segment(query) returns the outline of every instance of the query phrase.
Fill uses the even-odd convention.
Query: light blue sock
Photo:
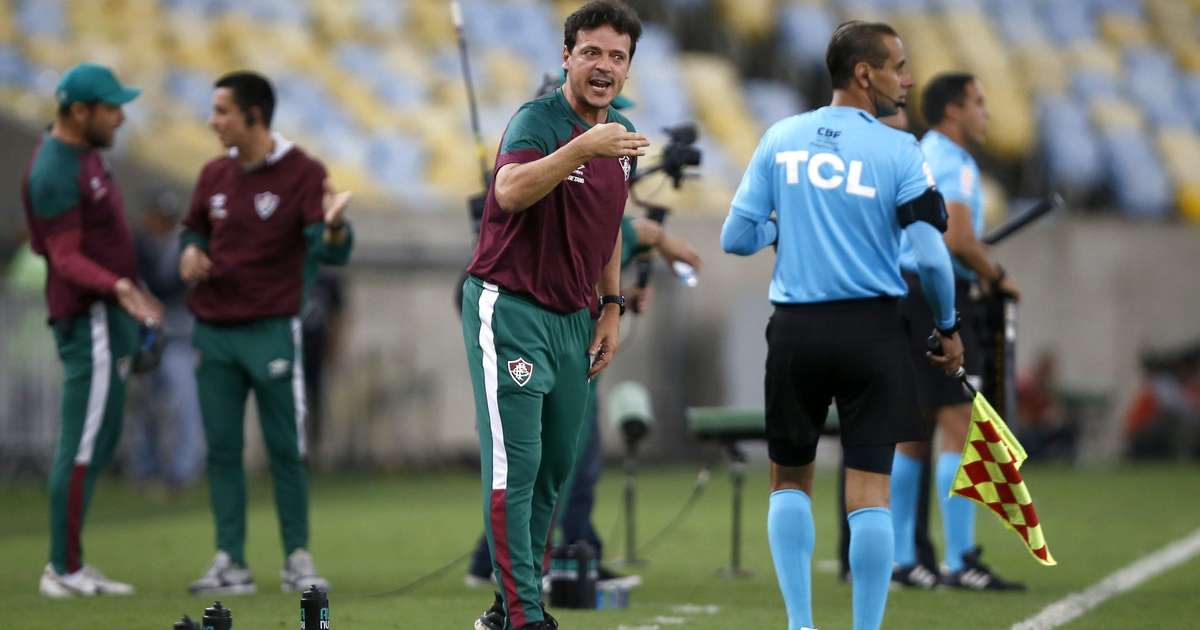
[[[945,452],[938,457],[936,468],[936,482],[942,513],[943,526],[946,543],[946,563],[951,571],[963,570],[963,555],[974,547],[975,505],[968,499],[958,496],[948,496],[961,461],[961,453]]]
[[[895,563],[903,568],[916,564],[915,532],[917,503],[919,495],[922,464],[921,460],[896,451],[894,457],[890,482],[891,502],[894,536]]]
[[[892,518],[888,508],[870,507],[857,510],[847,515],[850,531],[849,557],[853,586],[852,598],[853,604],[853,630],[876,630],[882,626],[893,564],[893,540]]]
[[[779,586],[784,599],[788,615],[788,630],[799,630],[805,627],[813,627],[811,596],[811,561],[815,535],[810,498],[802,491],[793,489],[777,490],[770,495],[768,517],[768,538]]]

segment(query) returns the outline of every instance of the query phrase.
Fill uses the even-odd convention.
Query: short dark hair
[[[224,75],[215,82],[214,88],[227,88],[231,90],[234,101],[242,112],[249,116],[251,107],[258,107],[261,112],[261,123],[269,129],[272,120],[275,103],[275,94],[272,86],[268,79],[262,75],[251,71],[238,71]]]
[[[826,63],[834,89],[843,88],[853,78],[854,68],[858,63],[864,61],[875,68],[882,67],[888,58],[889,52],[882,40],[882,36],[899,36],[889,24],[854,20],[839,25],[831,37],[827,50]]]
[[[965,72],[942,73],[934,77],[924,90],[922,94],[921,112],[928,126],[935,126],[943,120],[947,106],[952,103],[962,106],[965,102],[967,85],[976,80],[974,75]]]
[[[564,45],[568,51],[573,51],[576,41],[577,33],[581,30],[590,30],[609,24],[618,34],[627,35],[631,38],[630,57],[632,58],[636,50],[637,43],[642,33],[642,25],[636,11],[620,0],[593,0],[570,15],[564,23]]]

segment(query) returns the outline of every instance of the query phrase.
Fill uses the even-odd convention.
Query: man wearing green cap
[[[48,260],[46,291],[49,315],[64,373],[59,439],[49,480],[51,545],[49,562],[40,580],[40,593],[53,598],[133,593],[133,586],[109,579],[82,560],[81,531],[96,479],[113,454],[121,428],[125,385],[138,344],[138,325],[156,326],[162,316],[162,305],[138,285],[135,251],[120,192],[99,150],[111,147],[117,128],[125,121],[122,106],[137,97],[141,90],[122,86],[109,68],[85,62],[65,72],[56,90],[57,117],[36,148],[24,176],[22,194],[33,250]]]

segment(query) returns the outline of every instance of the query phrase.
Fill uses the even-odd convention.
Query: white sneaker
[[[91,597],[98,594],[96,585],[85,573],[82,569],[73,573],[63,575],[56,572],[52,564],[47,564],[40,579],[39,588],[40,594],[46,597],[58,599],[76,597]]]
[[[256,592],[256,586],[251,573],[248,568],[234,564],[230,556],[224,551],[218,551],[211,565],[203,576],[189,585],[188,589],[191,594],[210,594],[229,595],[252,594]]]
[[[81,571],[95,585],[96,593],[102,595],[133,595],[136,589],[130,584],[125,583],[110,579],[93,566],[85,564]]]
[[[496,584],[491,576],[484,578],[469,572],[464,577],[464,585],[468,588],[494,588]]]
[[[297,549],[288,556],[280,573],[281,579],[281,589],[284,593],[301,592],[308,590],[312,586],[316,586],[319,590],[329,592],[329,582],[318,574],[310,553],[303,549]]]

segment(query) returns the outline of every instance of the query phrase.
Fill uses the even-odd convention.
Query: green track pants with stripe
[[[558,492],[573,468],[589,395],[587,352],[594,326],[586,309],[567,315],[555,314],[532,301],[471,277],[464,284],[462,320],[469,369],[475,396],[476,421],[480,442],[485,526],[495,574],[499,579],[510,629],[542,620],[540,572]]]
[[[60,432],[49,481],[50,511],[50,562],[59,574],[77,571],[83,566],[81,531],[97,477],[111,459],[121,432],[125,389],[138,339],[137,323],[119,307],[96,301],[87,313],[54,323],[54,334],[59,355],[64,367]]]
[[[304,422],[306,414],[300,323],[297,318],[272,318],[234,325],[212,325],[197,321],[193,334],[193,344],[198,353],[196,375],[207,448],[207,472],[210,488],[210,500],[215,523],[217,549],[228,553],[236,564],[245,566],[246,514],[246,484],[243,463],[244,414],[248,393],[253,390],[268,456],[285,557],[298,548],[306,548],[309,534]]]

